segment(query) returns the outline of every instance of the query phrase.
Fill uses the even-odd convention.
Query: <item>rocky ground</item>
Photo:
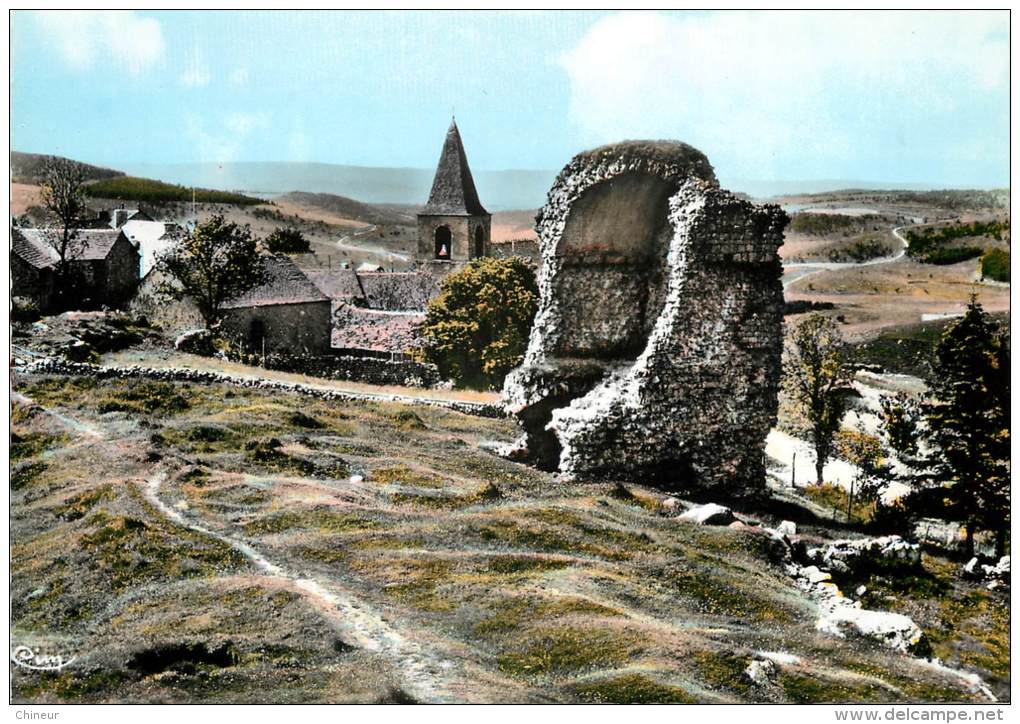
[[[817,631],[821,603],[789,571],[790,548],[765,530],[791,520],[806,548],[857,534],[811,513],[812,507],[786,491],[767,504],[737,510],[740,525],[702,525],[677,519],[687,504],[637,484],[570,483],[491,455],[488,448],[517,434],[510,422],[419,406],[317,400],[287,392],[220,385],[19,375],[15,379],[11,486],[13,644],[77,658],[59,673],[12,668],[13,698],[19,702],[94,701],[140,702],[589,701],[987,701],[973,681],[847,629],[843,638]],[[922,567],[836,582],[850,598],[862,584],[865,608],[906,613],[923,629],[932,651],[948,665],[978,674],[1001,700],[1009,691],[1008,594],[958,576],[960,563],[926,553]]]

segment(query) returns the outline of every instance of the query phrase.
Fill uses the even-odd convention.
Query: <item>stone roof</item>
[[[336,300],[364,300],[364,294],[356,272],[349,269],[321,270],[313,270],[306,272],[306,276],[315,284],[318,289],[331,299]]]
[[[320,290],[290,259],[280,256],[271,256],[264,259],[264,277],[261,284],[224,304],[222,308],[231,309],[329,301],[329,297]]]
[[[122,233],[119,229],[78,229],[76,238],[73,243],[77,251],[68,257],[71,261],[100,261],[106,259]],[[58,255],[48,242],[47,238],[58,238],[61,233],[60,229],[20,229],[21,241],[16,243],[15,252],[29,263],[40,268],[39,264],[50,266],[58,261]],[[28,258],[22,254],[29,254],[32,258]],[[84,248],[79,247],[84,242]],[[17,239],[17,233],[13,235]]]
[[[52,267],[57,262],[57,253],[37,235],[29,235],[18,229],[12,229],[12,253],[34,268],[39,269]]]
[[[433,276],[416,272],[364,272],[347,269],[325,271],[321,269],[305,273],[319,290],[331,299],[379,311],[396,312],[417,312],[425,310],[428,301],[438,294],[438,282]]]
[[[339,304],[334,312],[334,325],[331,337],[331,346],[335,349],[362,350],[376,352],[402,353],[420,344],[414,331],[425,319],[424,314],[386,312],[362,308],[346,304]]]
[[[448,131],[439,161],[428,201],[420,215],[487,215],[488,213],[480,203],[457,126],[454,120]]]

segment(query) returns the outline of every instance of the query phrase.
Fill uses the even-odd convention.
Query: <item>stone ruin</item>
[[[755,496],[765,490],[764,441],[776,418],[778,385],[781,371],[783,297],[779,251],[788,217],[777,205],[757,206],[720,188],[707,157],[697,150],[680,142],[623,142],[579,154],[560,172],[536,221],[542,264],[539,275],[540,303],[523,364],[505,380],[504,403],[526,432],[508,454],[569,478],[631,480],[673,490],[701,491],[737,497]]]

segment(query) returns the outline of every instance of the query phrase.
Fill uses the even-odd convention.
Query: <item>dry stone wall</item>
[[[719,188],[711,166],[702,152],[679,142],[626,142],[576,155],[556,179],[537,224],[542,260],[539,282],[541,301],[523,364],[506,379],[504,401],[526,432],[510,454],[572,477],[633,479],[670,488],[747,496],[764,492],[764,441],[776,417],[776,394],[780,376],[783,299],[778,251],[788,217],[778,206],[757,206]]]

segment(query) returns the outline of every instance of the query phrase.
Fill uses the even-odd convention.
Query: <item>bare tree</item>
[[[84,188],[85,180],[85,171],[82,165],[68,159],[53,157],[47,161],[43,174],[42,199],[45,208],[55,216],[60,228],[45,234],[45,239],[57,256],[55,267],[58,298],[65,299],[70,291],[70,262],[83,253],[87,245],[87,239],[81,236],[79,231],[87,208]]]
[[[835,436],[840,426],[847,404],[846,398],[852,375],[850,350],[833,320],[813,314],[795,327],[788,341],[786,372],[786,382],[809,424],[812,441],[816,455],[815,467],[818,483],[823,482],[823,469],[833,450]]]

